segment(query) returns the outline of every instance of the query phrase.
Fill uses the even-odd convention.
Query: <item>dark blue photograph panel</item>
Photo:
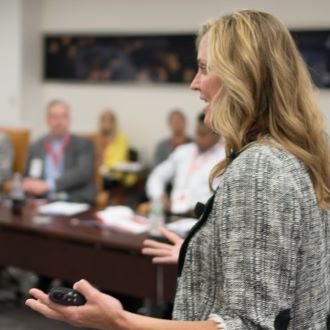
[[[103,35],[99,36],[83,35],[45,35],[44,40],[44,79],[81,82],[111,82],[120,83],[124,82],[145,83],[190,83],[194,75],[196,67],[195,35],[191,34],[178,35],[155,35],[131,36],[121,35],[111,36]],[[316,31],[291,31],[298,47],[307,65],[315,85],[321,88],[330,88],[330,30],[320,30]]]
[[[322,31],[293,31],[291,32],[302,55],[305,61],[310,72],[310,74],[316,86],[323,88],[330,88],[330,30],[324,30]]]
[[[65,80],[95,82],[140,82],[189,83],[194,75],[196,66],[195,36],[191,35],[151,36],[96,36],[80,36],[59,35],[55,36],[46,36],[44,42],[44,78],[48,80]]]

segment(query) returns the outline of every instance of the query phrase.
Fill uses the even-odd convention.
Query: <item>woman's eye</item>
[[[207,73],[207,69],[205,65],[199,65],[199,70],[202,74],[206,74]]]

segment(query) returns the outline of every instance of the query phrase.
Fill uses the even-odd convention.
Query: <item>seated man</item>
[[[184,113],[179,110],[173,110],[168,117],[168,124],[172,135],[168,138],[166,138],[158,143],[155,149],[154,158],[154,164],[155,166],[159,164],[168,158],[168,157],[174,150],[178,146],[192,141],[190,137],[186,133],[186,119]]]
[[[5,181],[10,178],[12,173],[13,155],[13,151],[11,143],[9,139],[5,134],[1,133],[0,134],[0,156],[1,154],[0,161],[0,189],[2,188]]]
[[[147,181],[146,187],[147,195],[151,200],[162,198],[164,201],[164,209],[169,212],[175,214],[191,214],[197,202],[206,202],[211,195],[208,179],[212,168],[225,157],[225,150],[223,141],[204,123],[204,114],[200,114],[198,118],[195,136],[195,142],[187,144],[177,147],[173,153],[163,162],[156,167],[151,173]],[[171,181],[173,185],[169,199],[164,197],[166,185]]]
[[[95,155],[92,143],[88,140],[69,133],[70,121],[70,117],[68,105],[61,101],[51,101],[47,108],[47,122],[49,129],[49,133],[35,142],[29,149],[28,160],[26,168],[26,177],[23,182],[23,187],[25,192],[33,196],[40,197],[46,197],[52,200],[63,200],[93,204],[95,203],[96,193],[96,188],[93,182],[93,177],[95,162]]]

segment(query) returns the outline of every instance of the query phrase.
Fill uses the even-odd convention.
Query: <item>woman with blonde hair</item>
[[[198,71],[191,85],[206,103],[204,110],[207,121],[215,131],[221,133],[226,142],[227,158],[216,166],[210,178],[220,176],[220,183],[214,195],[208,202],[198,222],[185,239],[180,251],[177,289],[172,320],[160,320],[125,312],[118,301],[99,292],[83,279],[73,286],[87,297],[87,305],[76,308],[69,308],[53,304],[46,294],[35,289],[30,292],[37,300],[28,300],[27,305],[48,317],[100,329],[177,329],[277,330],[330,329],[330,235],[329,231],[330,181],[329,146],[320,112],[315,100],[313,88],[305,66],[287,29],[269,13],[245,9],[220,18],[204,26],[198,38]],[[167,244],[154,249],[154,255],[166,254]]]
[[[128,187],[136,182],[136,176],[131,174],[124,174],[114,168],[115,166],[121,163],[129,161],[129,147],[127,138],[123,133],[118,130],[118,122],[115,114],[111,109],[107,109],[100,115],[99,126],[99,133],[97,137],[97,153],[99,166],[101,166],[101,172],[103,175],[103,182],[104,188],[111,191],[115,188],[117,188],[121,183]]]

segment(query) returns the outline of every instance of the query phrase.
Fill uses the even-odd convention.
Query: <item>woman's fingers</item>
[[[177,262],[177,258],[173,256],[166,256],[164,257],[154,257],[152,260],[153,263],[156,264],[176,264]]]
[[[27,302],[29,307],[31,303],[34,307],[38,307],[40,305],[38,304],[43,305],[56,312],[60,314],[64,313],[70,309],[76,307],[66,306],[65,306],[52,302],[49,298],[48,294],[46,294],[42,291],[38,289],[34,288],[33,288],[29,290],[29,294],[35,298],[35,300],[33,299],[29,299],[25,302]],[[43,306],[39,307],[42,308],[42,307]]]
[[[30,294],[36,299],[29,299],[26,301],[26,305],[35,311],[49,318],[66,322],[79,327],[84,326],[100,329],[108,328],[113,324],[112,315],[118,315],[122,310],[122,306],[119,301],[112,297],[102,293],[85,280],[81,280],[74,284],[74,289],[78,291],[86,297],[87,303],[82,306],[65,306],[52,302],[49,298],[47,294],[37,289],[31,289]]]
[[[162,235],[175,244],[182,242],[183,240],[180,236],[171,231],[168,230],[161,226],[160,231],[162,234]]]
[[[29,290],[29,294],[35,298],[42,301],[42,302],[47,303],[45,302],[50,302],[48,295],[42,291],[38,289],[34,288],[33,288]]]
[[[46,305],[40,300],[31,299],[27,299],[25,303],[27,306],[33,310],[42,314],[46,317],[56,320],[61,320],[63,319],[61,314],[58,312],[50,308]]]
[[[144,241],[143,244],[146,247],[156,248],[159,249],[170,250],[173,246],[173,245],[165,243],[163,243],[153,240],[148,239]]]
[[[171,251],[167,249],[164,250],[164,249],[147,248],[143,248],[142,251],[142,253],[146,255],[157,256],[168,256],[171,252]]]
[[[76,290],[83,295],[86,299],[87,300],[91,299],[93,295],[100,293],[99,291],[86,280],[85,279],[81,279],[73,285],[73,289]]]

